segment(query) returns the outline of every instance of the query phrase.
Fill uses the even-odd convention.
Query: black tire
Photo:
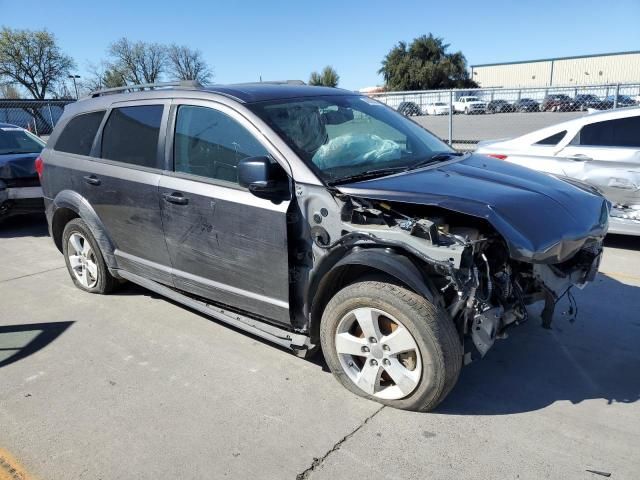
[[[75,218],[67,223],[63,231],[62,240],[63,253],[69,274],[76,287],[86,292],[100,294],[106,294],[112,291],[120,282],[114,277],[110,273],[105,263],[101,252],[97,243],[86,224],[81,218]],[[81,283],[76,276],[70,264],[69,253],[69,239],[74,233],[78,233],[88,241],[92,251],[95,264],[97,268],[97,277],[95,285],[87,287]]]
[[[323,313],[320,329],[320,336],[323,353],[326,361],[333,374],[342,385],[355,394],[398,409],[417,411],[431,411],[448,395],[456,383],[462,366],[463,348],[458,332],[448,315],[423,297],[398,285],[377,281],[363,281],[348,286],[338,292],[328,303]],[[422,365],[422,373],[416,388],[405,397],[393,400],[383,399],[367,393],[356,385],[343,369],[336,348],[336,332],[341,320],[355,309],[363,307],[376,308],[396,318],[411,334],[418,348]],[[430,363],[430,368],[424,368],[426,358]]]

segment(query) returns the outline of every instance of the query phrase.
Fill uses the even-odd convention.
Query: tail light
[[[43,160],[41,156],[38,156],[35,161],[35,169],[41,182],[42,179],[44,164]]]
[[[505,160],[509,157],[507,155],[499,154],[486,154],[486,156],[502,160]]]

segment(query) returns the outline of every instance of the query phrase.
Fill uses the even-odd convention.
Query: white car
[[[442,102],[435,102],[426,105],[424,111],[428,115],[449,115],[450,109],[448,103]]]
[[[459,112],[467,114],[480,113],[486,113],[487,103],[482,101],[476,96],[463,96],[458,98],[454,103],[453,101],[454,112]]]
[[[630,235],[640,235],[640,107],[631,107],[586,115],[512,139],[480,142],[476,152],[530,168],[576,179],[595,187],[613,204],[609,232]]]

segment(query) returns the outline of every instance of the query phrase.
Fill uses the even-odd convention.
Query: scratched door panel
[[[182,195],[188,203],[178,204],[163,200],[161,204],[166,242],[174,272],[174,283],[177,288],[284,323],[289,324],[288,301],[289,294],[288,273],[288,255],[286,229],[286,211],[290,202],[283,202],[277,205],[267,200],[258,199],[245,190],[184,178],[165,176],[160,181],[161,199],[166,195]]]

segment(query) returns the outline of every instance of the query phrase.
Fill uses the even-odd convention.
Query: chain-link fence
[[[503,88],[370,93],[371,97],[383,102],[407,116],[416,116],[415,120],[455,147],[462,150],[474,149],[477,142],[483,140],[518,136],[593,111],[627,107],[640,105],[640,83],[628,84],[531,88]]]
[[[0,102],[0,123],[9,123],[26,129],[37,135],[43,136],[50,135],[55,125],[62,115],[64,107],[68,104],[73,102],[73,100],[10,100],[2,99]]]

